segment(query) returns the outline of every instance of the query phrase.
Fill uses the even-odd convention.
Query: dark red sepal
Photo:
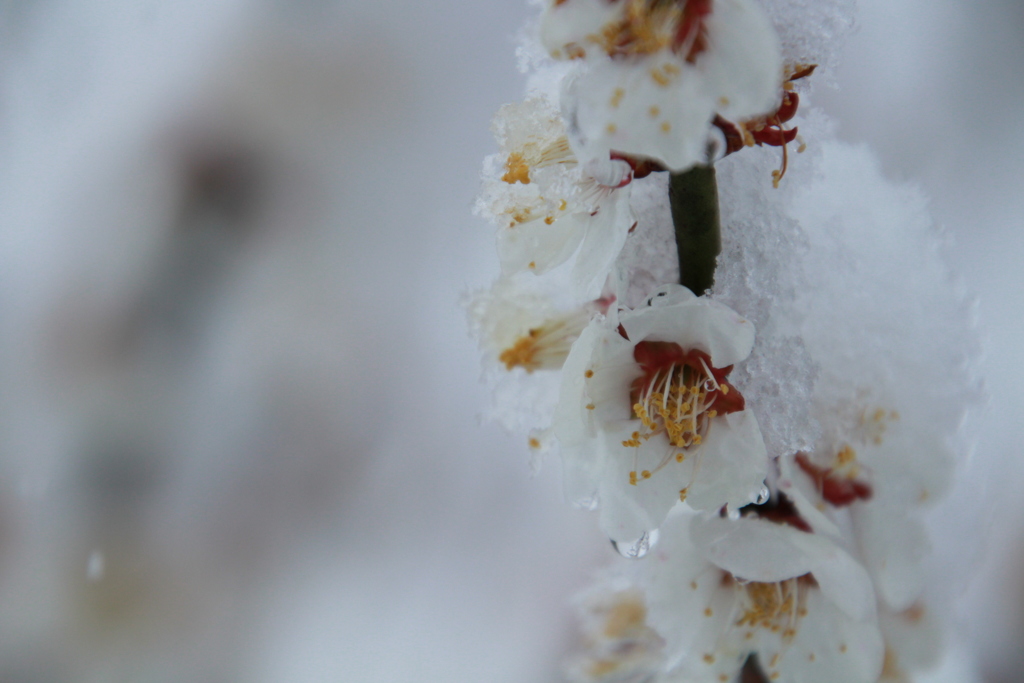
[[[758,131],[750,131],[755,142],[759,145],[765,145],[781,147],[793,141],[796,137],[798,129],[795,127],[791,129],[787,130],[782,129],[773,125],[765,127]]]
[[[849,505],[858,500],[867,500],[871,498],[874,492],[870,485],[854,478],[850,478],[835,474],[831,468],[824,468],[813,464],[805,453],[798,453],[795,457],[796,462],[801,469],[810,476],[823,499],[835,507],[843,507]]]

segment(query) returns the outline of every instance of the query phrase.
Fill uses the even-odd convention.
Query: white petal
[[[629,201],[629,191],[628,187],[615,190],[599,204],[597,215],[591,217],[577,255],[572,274],[577,297],[583,300],[592,300],[598,298],[617,258],[622,249],[634,220]]]
[[[600,35],[604,25],[620,14],[622,8],[604,0],[567,0],[558,4],[549,2],[541,18],[540,37],[543,44],[549,51],[561,51],[560,59],[568,57],[564,52],[565,45],[574,43],[585,48],[589,46],[587,37],[591,35]]]
[[[559,400],[552,422],[553,429],[563,449],[572,448],[577,446],[593,435],[594,431],[591,414],[587,409],[586,372],[591,363],[594,348],[605,334],[603,318],[596,318],[587,325],[573,345],[563,366]]]
[[[741,579],[762,582],[776,582],[804,575],[811,571],[814,561],[827,552],[831,543],[789,526],[752,518],[733,520],[717,517],[695,518],[691,525],[690,533],[694,544],[711,562]],[[803,548],[792,542],[796,534],[807,537],[807,543]]]
[[[620,442],[630,437],[633,430],[641,427],[640,421],[626,421],[618,431],[609,431],[600,449],[605,454],[607,470],[602,477],[601,500],[601,529],[615,540],[631,540],[639,537],[641,533],[658,528],[671,508],[679,501],[680,490],[689,482],[694,464],[689,458],[678,464],[672,457],[662,470],[653,472],[666,456],[677,452],[662,438],[652,439],[639,448],[626,447]],[[652,476],[646,480],[640,477],[635,485],[630,484],[630,471],[639,473],[645,470],[652,471]]]
[[[822,546],[818,543],[813,550],[808,548],[808,552],[814,556],[811,566],[811,571],[823,594],[851,618],[856,620],[873,619],[876,612],[876,599],[871,580],[867,570],[842,548],[832,545],[825,553],[821,553]],[[801,537],[794,537],[795,545],[802,548],[807,547],[807,540]]]
[[[745,410],[712,419],[705,441],[696,453],[688,454],[687,460],[695,460],[699,463],[697,472],[689,491],[687,502],[693,508],[703,510],[715,510],[726,504],[735,509],[755,501],[759,494],[768,471],[768,455],[756,419],[751,411]]]
[[[554,219],[550,225],[541,218],[517,224],[512,227],[500,227],[498,234],[498,251],[503,273],[507,275],[527,271],[542,274],[566,261],[576,250],[583,238],[590,218],[586,213],[567,214],[553,215]]]
[[[945,636],[941,622],[933,614],[931,610],[922,605],[917,605],[911,609],[897,613],[882,612],[879,618],[881,629],[887,645],[895,655],[897,666],[904,669],[927,669],[935,666],[943,653]]]
[[[682,285],[674,283],[667,283],[657,288],[649,297],[649,305],[654,308],[672,306],[697,299],[697,297],[690,289]]]
[[[882,501],[873,501],[868,504],[858,504],[851,507],[851,515],[855,532],[858,538],[866,567],[873,577],[880,597],[890,609],[898,612],[909,608],[920,596],[924,587],[921,562],[931,549],[924,526],[919,519],[907,516],[907,511],[904,507],[884,505]]]
[[[840,537],[840,531],[836,524],[817,507],[816,503],[821,503],[821,499],[814,487],[813,480],[801,469],[796,464],[794,455],[779,457],[780,473],[778,484],[779,490],[783,492],[795,506],[799,514],[816,533],[830,535],[836,538]]]
[[[807,615],[798,622],[796,635],[792,643],[780,650],[776,668],[766,672],[770,677],[776,670],[782,673],[781,680],[791,683],[875,683],[880,675],[884,654],[884,645],[877,622],[873,620],[860,621],[853,619],[832,604],[820,591],[811,589],[807,594],[806,606]],[[774,654],[762,652],[761,661],[770,662]]]
[[[696,65],[715,99],[717,112],[726,118],[735,121],[746,119],[772,111],[777,105],[781,94],[782,60],[777,38],[770,22],[758,5],[750,0],[716,0],[711,15],[707,18],[708,49],[697,58]]]
[[[753,324],[726,306],[704,297],[695,297],[675,305],[645,307],[622,315],[621,322],[633,343],[643,340],[676,342],[685,350],[698,349],[710,354],[713,366],[720,368],[737,363],[748,357],[753,347],[755,332]]]
[[[704,81],[693,68],[667,50],[641,59],[604,59],[592,64],[565,93],[563,110],[573,136],[581,147],[577,151],[581,159],[606,157],[609,150],[657,159],[674,171],[680,171],[706,160],[708,131],[716,106],[716,95],[706,89]]]
[[[668,518],[661,528],[661,541],[644,561],[641,571],[647,594],[648,622],[666,639],[667,667],[674,667],[685,658],[693,662],[685,669],[700,676],[713,674],[715,682],[722,666],[735,670],[739,667],[716,656],[716,666],[709,666],[703,659],[703,655],[716,653],[720,634],[726,630],[732,618],[737,595],[731,584],[723,585],[723,572],[703,558],[691,544],[688,534],[689,516],[681,515]]]

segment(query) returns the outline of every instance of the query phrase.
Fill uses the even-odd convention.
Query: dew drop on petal
[[[726,514],[727,518],[734,521],[740,519],[741,515],[739,508],[734,508],[728,505]]]
[[[645,532],[642,536],[634,541],[628,542],[618,542],[614,540],[611,541],[612,545],[619,554],[628,559],[639,559],[645,556],[657,543],[659,536],[659,531],[656,529],[649,532]]]
[[[762,487],[756,499],[755,503],[758,505],[762,505],[768,502],[770,495],[770,491],[766,486],[762,486]]]

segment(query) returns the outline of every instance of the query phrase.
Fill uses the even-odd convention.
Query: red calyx
[[[737,127],[731,122],[716,114],[712,124],[720,129],[724,136],[726,141],[726,148],[724,155],[733,153],[743,148],[744,144],[742,135]]]
[[[666,171],[667,168],[655,160],[643,157],[634,156],[615,151],[610,152],[610,158],[614,160],[622,160],[629,164],[632,170],[632,175],[631,179],[643,178],[654,172]]]
[[[796,462],[801,469],[810,476],[823,499],[835,507],[843,507],[849,505],[858,500],[869,500],[873,494],[872,487],[865,482],[835,474],[832,468],[824,468],[813,464],[805,453],[798,453],[795,457]]]
[[[634,348],[634,359],[642,368],[644,375],[636,380],[634,389],[638,394],[659,371],[664,371],[674,365],[689,367],[693,371],[703,374],[705,363],[720,387],[728,387],[728,391],[714,390],[707,392],[714,397],[714,408],[720,416],[745,409],[745,400],[739,391],[725,380],[733,369],[732,365],[717,369],[712,365],[710,356],[705,352],[695,349],[685,352],[679,344],[672,342],[640,341]]]
[[[745,516],[749,514],[775,523],[788,525],[808,533],[812,533],[813,529],[799,514],[792,502],[781,492],[775,492],[767,503],[759,505],[753,504],[745,506],[741,509],[741,514]]]
[[[799,129],[795,128],[787,130],[783,129],[773,122],[758,131],[750,131],[755,142],[759,145],[765,145],[781,147],[794,140]]]

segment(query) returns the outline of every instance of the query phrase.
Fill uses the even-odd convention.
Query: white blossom
[[[492,127],[502,151],[485,160],[484,187],[477,205],[478,211],[493,218],[498,226],[498,252],[504,275],[528,271],[538,275],[546,273],[575,256],[571,284],[581,300],[598,298],[629,231],[635,223],[630,209],[628,184],[632,178],[632,169],[626,161],[608,159],[580,164],[571,150],[560,115],[546,100],[536,97],[523,103],[503,106],[495,117]]]
[[[664,681],[732,682],[749,655],[755,654],[768,679],[799,683],[875,683],[882,669],[885,648],[877,620],[871,583],[864,568],[833,539],[783,524],[749,516],[736,520],[678,515],[666,522],[662,530],[663,541],[637,571],[638,578],[647,588],[649,623],[666,639],[666,653],[672,673]]]
[[[599,584],[577,600],[577,610],[581,618],[584,633],[583,652],[568,663],[567,672],[570,680],[580,683],[638,683],[649,680],[664,666],[662,650],[665,641],[647,624],[647,609],[642,591],[620,580]]]
[[[782,65],[777,38],[762,10],[751,0],[682,0],[658,3],[652,0],[556,0],[549,5],[542,19],[541,37],[553,58],[579,60],[584,65],[574,77],[567,79],[563,93],[563,109],[570,126],[570,136],[579,158],[607,160],[611,151],[656,159],[673,170],[682,170],[707,159],[709,128],[716,113],[736,122],[775,110],[781,93]]]
[[[944,633],[940,622],[934,613],[920,601],[900,612],[880,610],[879,619],[886,647],[883,669],[880,683],[908,683],[914,679],[910,677],[911,672],[926,671],[935,667],[941,658],[944,644]]]
[[[488,290],[476,294],[468,303],[467,308],[471,331],[478,339],[489,359],[503,365],[507,372],[520,367],[528,374],[538,370],[553,370],[561,368],[573,344],[595,313],[607,310],[608,300],[597,300],[576,306],[561,306],[554,294],[537,285],[532,277],[502,277]]]
[[[767,472],[767,456],[755,416],[744,408],[740,394],[726,379],[732,365],[747,358],[754,342],[754,325],[723,305],[695,295],[680,285],[665,285],[644,307],[619,312],[618,318],[596,318],[579,337],[565,364],[559,403],[552,426],[561,446],[567,494],[571,501],[597,498],[601,507],[601,527],[614,540],[627,542],[658,526],[672,506],[681,500],[700,510],[742,506],[757,499]]]

